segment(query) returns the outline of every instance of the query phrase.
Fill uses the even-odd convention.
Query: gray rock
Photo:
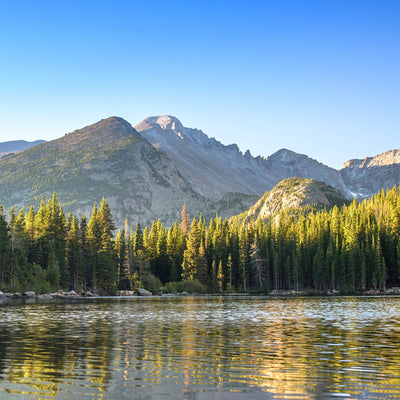
[[[64,292],[63,295],[66,297],[80,297],[80,295],[76,292],[73,290],[72,290],[68,292]]]
[[[23,297],[24,296],[20,293],[17,292],[12,295],[12,299],[22,299]]]
[[[35,298],[36,296],[35,292],[33,291],[29,291],[25,292],[21,295],[25,298]]]
[[[54,293],[50,293],[50,295],[54,298],[65,298],[64,292],[61,290],[58,291]]]
[[[117,292],[117,296],[133,296],[134,294],[135,293],[131,290],[120,290]]]
[[[151,292],[145,289],[141,288],[139,288],[138,291],[138,295],[141,296],[151,296],[152,294]]]
[[[42,295],[38,295],[37,298],[40,299],[53,299],[53,296],[50,294],[40,294]]]

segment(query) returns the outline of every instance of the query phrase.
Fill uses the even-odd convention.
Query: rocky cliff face
[[[400,183],[400,150],[391,150],[373,157],[368,157],[362,160],[358,159],[350,160],[345,163],[340,171],[340,173],[346,186],[354,197],[355,196],[360,200],[371,196],[382,189],[390,188]]]

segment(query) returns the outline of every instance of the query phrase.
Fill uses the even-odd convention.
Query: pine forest
[[[371,291],[378,293],[400,285],[400,190],[395,187],[377,194],[372,198],[358,203],[355,199],[350,205],[319,211],[286,210],[266,221],[260,219],[245,224],[216,217],[206,222],[202,215],[190,219],[184,205],[181,220],[166,228],[160,221],[154,221],[151,227],[132,226],[126,221],[124,229],[117,231],[109,205],[103,198],[99,205],[95,204],[90,218],[65,215],[55,194],[47,202],[43,201],[37,211],[32,206],[28,212],[12,210],[7,216],[0,207],[0,290],[14,292],[31,290],[42,293],[63,289],[73,289],[80,293],[90,290],[99,294],[116,294],[118,290],[137,290],[140,286],[154,293],[174,293],[185,291],[204,293],[237,292],[266,293],[286,291],[314,294],[323,293],[359,293]]]

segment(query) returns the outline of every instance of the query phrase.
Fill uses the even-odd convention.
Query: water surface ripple
[[[158,297],[154,298],[115,298],[91,300],[75,303],[11,304],[0,306],[0,399],[208,399],[275,399],[279,398],[308,399],[383,399],[400,397],[400,297],[278,298],[252,297]]]

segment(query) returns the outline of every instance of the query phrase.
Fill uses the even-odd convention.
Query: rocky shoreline
[[[41,294],[37,294],[33,291],[28,291],[21,293],[18,292],[14,293],[4,293],[0,291],[0,301],[11,300],[33,300],[37,299],[41,300],[62,299],[78,299],[98,297],[102,297],[101,295],[87,291],[81,294],[80,294],[73,290],[65,292],[65,291],[60,290],[56,292]],[[129,291],[119,291],[116,296],[151,296],[152,293],[144,289],[139,288],[137,292]]]
[[[115,296],[98,294],[87,291],[80,294],[73,290],[67,292],[60,290],[56,292],[43,294],[37,294],[33,291],[28,291],[21,293],[4,293],[0,291],[0,303],[6,301],[19,300],[29,302],[35,302],[36,300],[79,299],[102,297],[133,297],[154,296],[151,292],[140,287],[137,291],[123,290],[119,290]],[[267,294],[271,297],[299,297],[304,296],[308,297],[317,296],[338,296],[345,295],[338,292],[339,291],[325,292],[312,292],[314,293],[299,291],[274,290]],[[375,290],[365,291],[361,293],[352,294],[355,296],[365,296],[400,295],[400,288],[391,288],[383,291]],[[256,294],[252,293],[208,293],[203,296],[241,296],[268,295],[260,293]],[[163,293],[158,295],[167,297],[170,296],[177,296],[202,295],[198,293],[189,293],[185,291],[181,293]]]

